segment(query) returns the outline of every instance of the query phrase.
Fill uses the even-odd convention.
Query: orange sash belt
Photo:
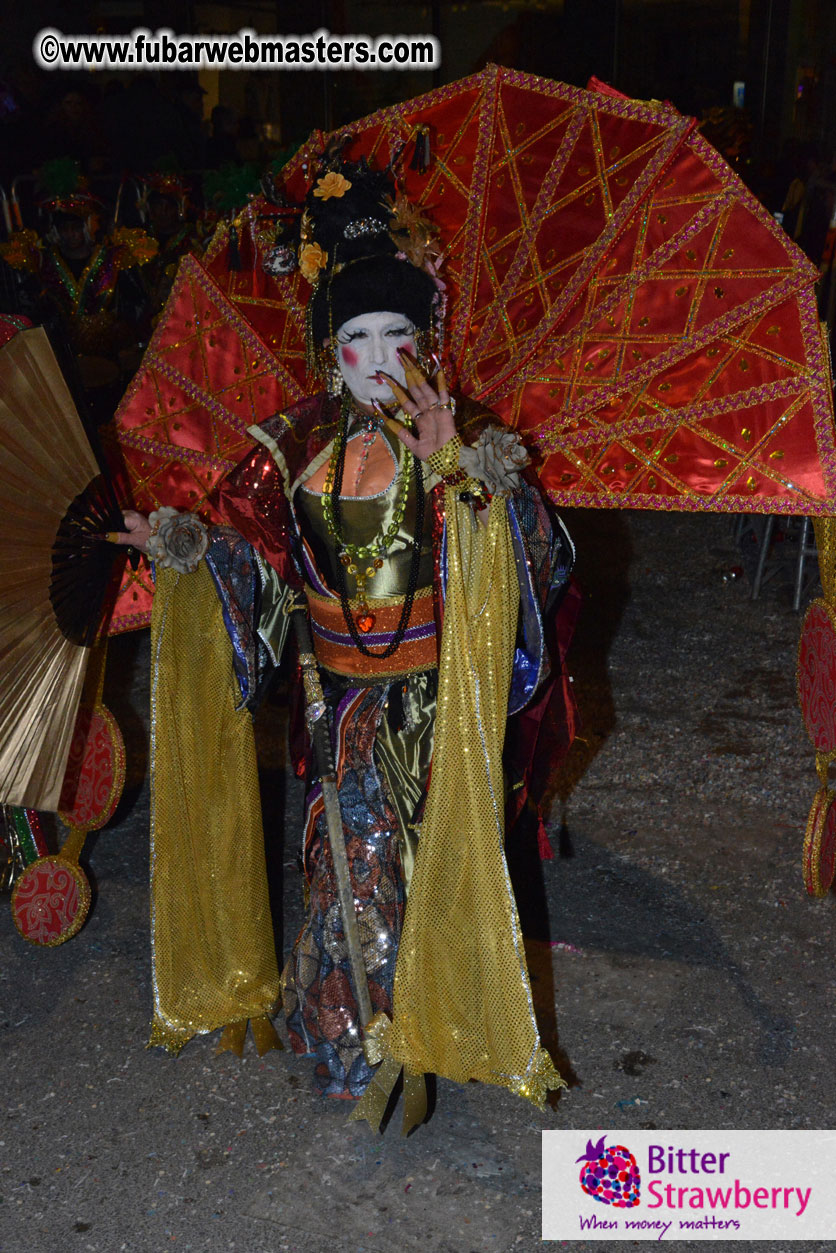
[[[429,669],[437,665],[436,627],[434,618],[432,588],[420,589],[415,597],[408,627],[403,640],[395,652],[385,658],[367,657],[357,649],[347,628],[339,599],[322,597],[307,587],[315,652],[318,661],[324,668],[340,674],[380,679]],[[369,599],[368,612],[374,619],[373,627],[362,636],[365,644],[376,652],[381,652],[392,639],[402,611],[403,600],[389,598],[383,603]]]

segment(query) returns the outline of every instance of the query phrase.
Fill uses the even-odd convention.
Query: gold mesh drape
[[[455,489],[446,488],[449,574],[439,672],[438,708],[431,781],[396,967],[393,1021],[383,1034],[383,1056],[404,1066],[405,1075],[430,1071],[461,1083],[474,1079],[507,1087],[542,1106],[548,1088],[564,1085],[539,1039],[518,916],[504,856],[504,807],[502,754],[518,612],[519,593],[506,502],[498,498],[492,503],[487,528],[474,522],[471,510],[458,504]]]
[[[152,620],[152,722],[151,903],[154,1015],[151,1042],[176,1051],[196,1034],[269,1012],[278,1000],[279,982],[268,896],[254,738],[249,712],[234,709],[239,696],[219,598],[205,561],[193,575],[159,568]]]

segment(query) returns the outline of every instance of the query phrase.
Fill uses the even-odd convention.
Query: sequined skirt
[[[323,684],[331,718],[343,829],[372,1006],[391,1015],[395,966],[406,898],[406,890],[427,783],[436,701],[437,673],[433,670],[373,686],[351,687],[347,679],[323,672]],[[312,778],[306,804],[304,863],[308,895],[308,916],[282,974],[284,1005],[293,1050],[316,1057],[315,1086],[322,1095],[360,1097],[373,1075],[362,1051],[361,1033],[318,779]]]

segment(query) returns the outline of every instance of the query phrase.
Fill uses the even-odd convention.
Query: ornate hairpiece
[[[388,224],[379,218],[365,217],[349,222],[343,230],[343,238],[351,240],[383,233],[388,230]]]

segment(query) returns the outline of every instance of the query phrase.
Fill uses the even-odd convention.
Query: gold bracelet
[[[469,475],[459,464],[459,454],[463,446],[459,435],[455,434],[438,450],[427,457],[427,463],[432,471],[447,485],[460,488],[462,493],[468,495],[480,506],[488,503],[490,498],[483,483]]]

